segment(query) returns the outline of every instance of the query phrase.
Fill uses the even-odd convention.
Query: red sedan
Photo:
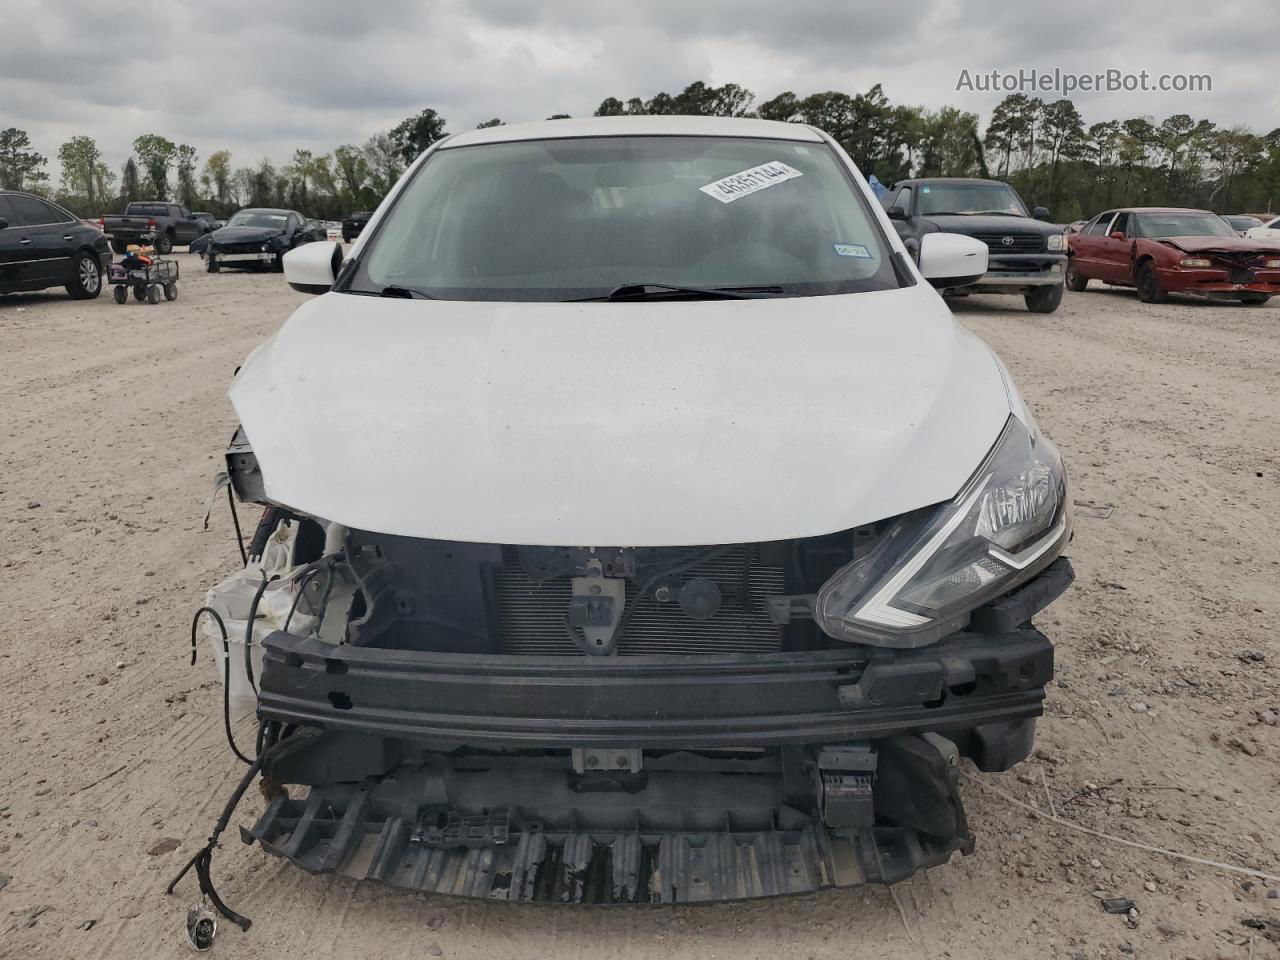
[[[1171,208],[1130,208],[1102,212],[1071,238],[1066,284],[1073,291],[1084,291],[1091,279],[1114,285],[1135,287],[1144,303],[1161,303],[1169,292],[1188,293],[1257,305],[1265,304],[1271,295],[1280,293],[1280,242],[1240,237],[1220,216],[1208,211]]]

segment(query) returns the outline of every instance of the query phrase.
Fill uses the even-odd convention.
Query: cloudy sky
[[[1083,74],[1113,69],[1151,74],[1206,73],[1212,76],[1211,93],[1073,94],[1087,121],[1185,112],[1226,125],[1242,123],[1264,132],[1280,124],[1277,58],[1280,6],[1275,0],[1218,0],[1181,7],[1164,2],[1069,0],[1049,4],[992,0],[917,0],[910,4],[840,0],[629,0],[441,0],[232,0],[107,3],[96,0],[0,0],[0,127],[23,127],[47,157],[71,134],[92,134],[117,170],[136,135],[152,131],[196,146],[202,157],[219,148],[231,148],[237,165],[288,158],[297,146],[324,152],[343,142],[360,142],[426,106],[437,108],[454,132],[495,116],[511,122],[562,113],[588,115],[605,96],[649,96],[660,90],[675,92],[694,79],[744,84],[762,101],[782,91],[862,90],[879,81],[894,103],[956,106],[986,115],[1003,94],[956,90],[961,71],[1063,70]]]

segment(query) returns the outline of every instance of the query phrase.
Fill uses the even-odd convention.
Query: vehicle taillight
[[[105,231],[105,216],[103,215],[98,218],[97,222],[97,226],[100,231]]]
[[[154,229],[157,225],[157,221],[153,218],[149,218],[147,223],[148,227]]]

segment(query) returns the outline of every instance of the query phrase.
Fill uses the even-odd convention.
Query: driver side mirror
[[[1121,231],[1117,231],[1109,234],[1109,238],[1115,240],[1124,242],[1127,238],[1125,233]]]
[[[908,219],[905,209],[901,206],[896,205],[888,208],[887,213],[889,219],[893,220],[904,221]]]
[[[1038,206],[1033,209],[1032,215],[1034,219],[1042,221],[1049,221],[1050,217],[1050,212],[1047,207],[1042,206]]]
[[[925,279],[934,287],[940,289],[966,286],[975,283],[988,271],[988,248],[985,243],[969,236],[946,233],[930,233],[924,235],[920,240],[919,268]]]
[[[286,280],[293,289],[303,293],[321,294],[330,290],[343,261],[342,247],[335,242],[331,247],[319,241],[298,246],[284,255],[283,264]]]

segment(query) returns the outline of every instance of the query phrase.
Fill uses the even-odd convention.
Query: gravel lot
[[[235,422],[224,392],[237,363],[302,301],[277,274],[203,273],[196,258],[178,255],[187,274],[175,304],[74,303],[59,293],[0,298],[0,530],[0,713],[6,732],[0,781],[0,957],[143,958],[186,955],[182,924],[197,887],[190,877],[170,899],[162,895],[169,877],[202,842],[241,769],[227,753],[220,724],[220,689],[206,656],[189,667],[188,622],[206,587],[237,564],[225,507],[201,530],[213,474]],[[1047,796],[1069,821],[1196,856],[1280,874],[1280,646],[1273,633],[1280,607],[1280,302],[1259,309],[1185,301],[1147,307],[1127,293],[1090,289],[1049,317],[1026,314],[1019,299],[977,298],[955,304],[958,318],[997,348],[1071,468],[1077,507],[1074,590],[1038,622],[1057,641],[1059,678],[1050,691],[1035,761],[981,780],[1044,810]],[[234,827],[262,809],[256,792],[246,799],[213,865],[221,894],[256,922],[247,935],[224,922],[214,952],[227,957],[633,958],[666,954],[694,958],[1280,957],[1280,886],[1109,844],[1034,818],[973,782],[964,784],[978,852],[893,889],[870,888],[783,900],[700,908],[536,908],[427,899],[304,873],[235,842]],[[1102,913],[1097,894],[1136,900],[1137,922]]]

